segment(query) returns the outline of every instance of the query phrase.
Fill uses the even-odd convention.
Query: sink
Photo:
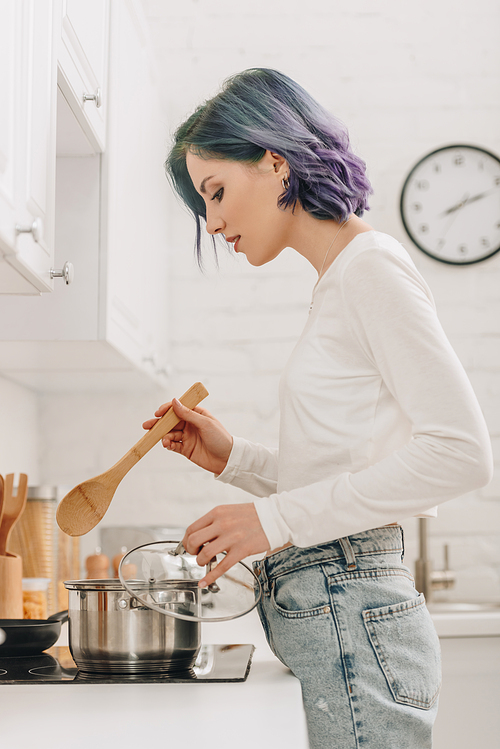
[[[428,609],[434,622],[439,638],[474,637],[500,637],[500,604],[494,603],[440,602],[428,602]]]
[[[427,606],[431,614],[440,614],[457,613],[461,614],[466,613],[495,612],[500,613],[500,604],[490,603],[476,603],[454,602],[430,602]]]

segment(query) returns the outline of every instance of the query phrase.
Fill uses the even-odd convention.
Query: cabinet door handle
[[[83,93],[83,102],[90,101],[94,101],[96,108],[100,108],[102,103],[101,89],[97,88],[94,94]]]
[[[49,274],[51,279],[58,278],[64,278],[66,285],[68,285],[73,281],[74,275],[74,267],[72,263],[66,262],[61,270],[50,269]]]
[[[24,225],[16,224],[15,229],[17,234],[24,233],[31,233],[35,242],[39,243],[42,238],[43,234],[43,223],[41,218],[37,217],[32,223],[31,225]]]

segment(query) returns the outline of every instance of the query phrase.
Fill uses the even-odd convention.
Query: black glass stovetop
[[[68,647],[54,647],[40,655],[0,658],[0,684],[23,684],[56,683],[60,684],[81,683],[175,683],[240,682],[245,681],[249,673],[254,646],[249,644],[220,644],[218,645],[202,645],[193,668],[180,671],[174,671],[164,674],[154,672],[127,674],[86,673],[78,669],[72,658]]]

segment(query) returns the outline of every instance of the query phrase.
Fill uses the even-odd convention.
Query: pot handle
[[[187,552],[181,541],[175,549],[170,551],[169,554],[173,556],[181,555]],[[206,567],[207,575],[216,565],[216,557],[213,557],[208,563]],[[220,588],[216,582],[212,582],[207,588],[210,592],[215,593],[219,592]]]
[[[207,573],[207,574],[217,565],[216,558],[217,557],[213,557],[208,563],[206,567]],[[220,591],[220,588],[215,581],[209,585],[207,589],[212,593],[216,593]]]
[[[58,621],[62,624],[68,621],[69,616],[68,614],[68,610],[66,610],[59,612],[55,613],[48,617],[47,621],[53,622]]]

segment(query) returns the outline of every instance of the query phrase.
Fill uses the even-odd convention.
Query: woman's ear
[[[274,152],[268,152],[271,159],[274,170],[278,175],[283,176],[284,174],[289,172],[289,167],[287,162],[285,158],[278,154]]]
[[[264,173],[274,171],[281,179],[285,174],[289,173],[289,169],[288,164],[285,158],[274,152],[267,150],[258,164],[259,169]]]

